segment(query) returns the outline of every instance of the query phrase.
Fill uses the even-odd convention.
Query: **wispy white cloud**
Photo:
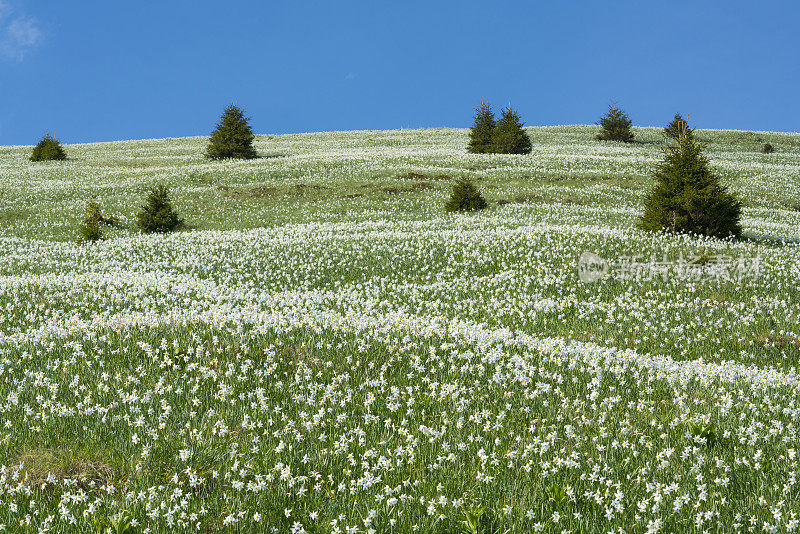
[[[22,61],[26,55],[36,48],[43,41],[43,34],[36,20],[18,13],[6,2],[0,0],[0,57],[10,60]]]

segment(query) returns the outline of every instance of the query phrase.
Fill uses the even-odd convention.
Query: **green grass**
[[[715,169],[745,204],[743,227],[752,238],[735,242],[644,233],[634,228],[664,143],[658,128],[635,128],[637,143],[622,145],[594,141],[595,126],[528,128],[534,146],[530,156],[467,155],[466,131],[443,129],[257,136],[258,160],[213,163],[203,159],[204,138],[70,145],[66,163],[27,162],[30,147],[0,147],[0,441],[0,524],[8,532],[85,532],[125,509],[131,511],[135,532],[167,532],[459,533],[466,511],[486,508],[478,524],[487,533],[570,532],[744,532],[750,525],[792,531],[799,516],[797,429],[800,424],[799,266],[800,134],[699,130]],[[673,260],[717,254],[762,261],[759,276],[735,282],[716,278],[578,281],[577,259],[586,250],[611,260],[625,256]],[[166,236],[143,236],[135,230],[135,215],[148,188],[164,182],[189,229]],[[123,224],[97,245],[77,243],[77,229],[90,198]],[[449,215],[442,209],[458,177],[472,177],[490,205],[481,214]],[[773,155],[758,152],[766,140],[776,146]]]

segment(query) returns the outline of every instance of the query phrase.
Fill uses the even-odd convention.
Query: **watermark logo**
[[[578,272],[580,280],[585,283],[590,283],[608,277],[610,268],[608,263],[604,258],[593,252],[583,252],[580,256],[578,262]]]
[[[741,281],[747,278],[755,278],[759,276],[761,267],[760,255],[750,258],[738,258],[722,255],[699,255],[686,259],[681,252],[677,260],[670,260],[665,257],[661,258],[641,259],[635,256],[622,256],[610,261],[593,252],[583,252],[578,259],[578,275],[581,282],[590,283],[603,279],[610,278],[621,281],[647,281],[659,278],[663,279],[698,280],[706,278],[731,281]]]

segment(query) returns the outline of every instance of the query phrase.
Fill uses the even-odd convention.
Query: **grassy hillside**
[[[126,509],[141,532],[456,533],[466,511],[485,508],[481,521],[487,532],[738,532],[747,528],[797,530],[799,516],[797,430],[800,426],[800,134],[700,131],[713,166],[745,204],[743,225],[750,239],[734,242],[641,233],[634,226],[663,145],[659,129],[636,128],[637,143],[622,145],[594,142],[595,126],[529,128],[534,148],[530,156],[466,155],[466,130],[350,132],[257,137],[260,160],[216,163],[202,159],[204,138],[69,145],[66,163],[28,163],[29,147],[0,147],[0,523],[9,531],[82,532]],[[585,251],[616,258],[761,258],[758,275],[741,281],[718,278],[578,281],[577,259]],[[133,231],[136,210],[148,185],[165,182],[191,230],[165,236],[142,236]],[[76,228],[91,197],[126,225],[96,245],[78,245]],[[442,209],[455,177],[472,176],[492,206],[481,214],[447,215]],[[773,155],[758,152],[765,140],[776,146]]]
[[[641,195],[649,189],[651,172],[664,144],[660,128],[635,128],[637,142],[627,145],[593,141],[596,126],[528,128],[535,147],[531,156],[466,155],[466,131],[447,129],[323,133],[257,137],[256,146],[262,158],[245,162],[211,162],[203,158],[206,138],[194,138],[69,145],[69,162],[37,164],[27,161],[30,147],[0,147],[0,233],[71,241],[89,198],[96,197],[106,209],[118,214],[134,228],[133,216],[147,187],[156,181],[169,184],[189,223],[200,229],[242,229],[322,219],[342,221],[369,217],[374,209],[402,211],[402,218],[437,216],[451,184],[434,178],[438,175],[469,176],[479,179],[488,199],[513,200],[527,196],[533,204],[573,204],[575,212],[610,205],[620,210],[609,218],[624,224],[639,215]],[[791,227],[798,222],[800,167],[800,134],[724,131],[699,131],[716,168],[749,207],[746,226],[753,231],[782,232],[776,225]],[[776,146],[776,153],[765,155],[758,151],[765,140]],[[411,172],[427,176],[405,178]]]

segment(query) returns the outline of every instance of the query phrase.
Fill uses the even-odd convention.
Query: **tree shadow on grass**
[[[774,246],[781,246],[795,244],[800,244],[800,237],[794,236],[774,236],[766,234],[758,234],[750,232],[743,232],[741,239],[741,241],[759,244],[762,244]]]

